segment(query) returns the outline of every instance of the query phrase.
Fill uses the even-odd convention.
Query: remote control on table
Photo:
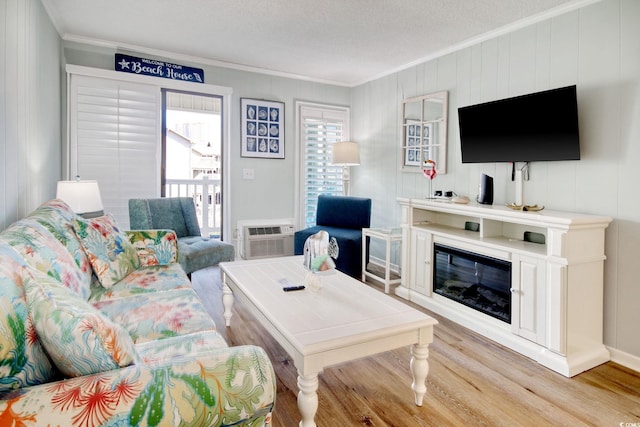
[[[278,280],[279,283],[283,285],[283,291],[287,292],[300,290],[304,290],[305,286],[301,285],[297,285],[289,280],[285,278]]]

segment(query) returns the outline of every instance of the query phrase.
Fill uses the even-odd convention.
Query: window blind
[[[348,135],[348,110],[334,110],[317,107],[300,107],[300,124],[302,145],[304,149],[303,160],[303,176],[302,196],[303,206],[301,210],[305,227],[315,225],[317,201],[318,195],[323,194],[344,195],[345,191],[344,181],[348,168],[331,165],[333,143],[344,140]]]
[[[129,228],[128,202],[129,198],[141,198],[160,197],[161,105],[160,89],[156,86],[112,80],[104,78],[70,74],[69,146],[71,179],[78,174],[83,179],[96,179],[99,184],[105,212],[113,214],[123,230]]]

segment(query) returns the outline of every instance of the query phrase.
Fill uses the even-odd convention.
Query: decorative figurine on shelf
[[[330,239],[327,231],[322,230],[311,236],[305,241],[304,248],[304,265],[308,272],[305,278],[305,285],[312,290],[317,290],[321,288],[321,283],[320,279],[317,275],[318,273],[332,271],[336,266],[334,260],[338,258],[339,250],[335,237]]]
[[[435,161],[430,159],[426,159],[424,163],[425,163],[423,170],[423,174],[429,181],[429,192],[427,198],[433,198],[432,186],[432,182],[434,178],[435,178],[437,174]]]

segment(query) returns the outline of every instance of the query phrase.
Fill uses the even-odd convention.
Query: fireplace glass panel
[[[505,322],[511,324],[511,262],[435,243],[434,248],[434,278],[433,282],[434,292],[438,294]]]

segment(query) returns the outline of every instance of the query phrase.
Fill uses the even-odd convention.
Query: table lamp
[[[104,215],[103,208],[98,182],[94,180],[80,180],[79,175],[75,180],[69,181],[59,181],[57,184],[57,190],[56,197],[62,200],[69,205],[72,210],[77,214],[87,218],[92,218]]]

